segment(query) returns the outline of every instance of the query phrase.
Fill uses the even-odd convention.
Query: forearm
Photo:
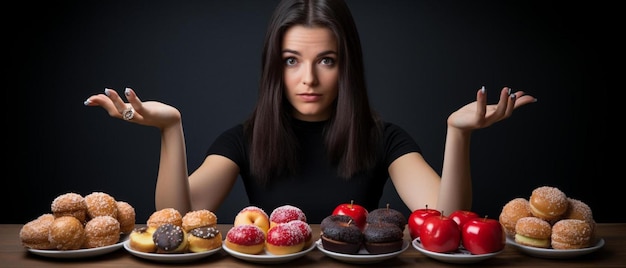
[[[191,209],[186,154],[186,148],[183,130],[181,122],[172,126],[161,130],[161,147],[159,168],[155,194],[155,203],[157,211],[164,208],[175,208],[183,214]]]
[[[470,161],[469,156],[471,132],[459,130],[458,128],[448,127],[447,131],[440,189],[438,203],[438,209],[447,215],[456,210],[462,209],[467,210],[471,209],[472,197],[472,185],[470,169]]]

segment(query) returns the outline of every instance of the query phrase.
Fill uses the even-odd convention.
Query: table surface
[[[605,240],[604,246],[595,252],[569,259],[548,259],[527,255],[515,247],[507,244],[503,252],[489,259],[473,264],[450,264],[433,259],[423,254],[412,246],[399,255],[378,264],[387,267],[440,267],[463,266],[498,267],[538,267],[542,266],[577,267],[626,267],[626,223],[599,223],[597,227],[597,236]],[[0,224],[0,267],[61,267],[84,266],[95,267],[160,267],[166,264],[140,258],[130,254],[123,247],[105,255],[76,259],[65,259],[45,257],[33,254],[21,245],[19,234],[22,224]],[[214,254],[195,261],[180,264],[168,265],[169,266],[200,267],[255,267],[264,265],[249,262],[235,258],[222,249]],[[284,264],[291,267],[355,267],[355,264],[346,263],[327,256],[321,251],[315,248],[303,256]],[[311,224],[315,240],[319,239],[319,224]],[[224,234],[233,226],[229,224],[221,224],[217,227]],[[405,239],[410,240],[407,229],[405,231]]]

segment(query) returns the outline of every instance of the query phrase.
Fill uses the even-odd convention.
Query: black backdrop
[[[109,87],[122,92],[125,87],[133,87],[143,100],[158,100],[177,106],[182,111],[190,171],[198,167],[208,146],[221,131],[244,119],[252,109],[256,96],[262,41],[268,19],[277,1],[76,1],[46,2],[6,11],[17,13],[17,20],[9,24],[11,38],[9,42],[5,119],[16,131],[6,131],[5,146],[13,151],[5,162],[5,169],[16,171],[5,175],[2,199],[12,213],[3,213],[2,223],[23,223],[49,211],[51,202],[56,196],[70,191],[85,195],[95,191],[103,191],[136,207],[137,222],[144,222],[154,210],[154,187],[157,170],[160,138],[158,130],[112,119],[101,109],[82,106],[86,98]],[[609,68],[604,63],[611,54],[609,39],[600,34],[613,26],[606,20],[612,7],[593,5],[563,7],[549,1],[349,1],[362,38],[372,106],[385,118],[405,128],[423,148],[425,157],[437,171],[441,170],[447,115],[472,99],[480,86],[486,86],[492,104],[503,85],[526,91],[538,98],[538,102],[519,109],[510,119],[474,133],[472,143],[472,168],[474,191],[474,211],[497,218],[503,204],[516,197],[528,197],[534,188],[544,185],[559,187],[569,196],[586,202],[593,208],[596,221],[603,222],[626,221],[624,216],[615,212],[610,195],[619,191],[612,183],[624,175],[609,177],[615,142],[608,135],[609,107],[619,102],[619,91],[609,98]],[[220,223],[229,223],[247,202],[241,183],[237,184],[217,213]],[[409,212],[388,182],[381,203]],[[319,192],[302,198],[320,198]]]

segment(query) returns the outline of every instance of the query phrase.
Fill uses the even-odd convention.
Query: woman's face
[[[282,55],[284,67],[284,81],[286,88],[285,94],[294,108],[293,116],[298,119],[306,121],[320,121],[328,119],[332,113],[333,105],[338,93],[338,81],[337,42],[331,30],[321,27],[311,28],[297,25],[290,28],[285,34],[282,45]]]

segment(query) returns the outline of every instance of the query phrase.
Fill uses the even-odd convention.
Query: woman
[[[471,208],[472,193],[469,160],[470,137],[473,130],[484,128],[510,116],[515,108],[534,101],[533,97],[520,92],[512,93],[510,88],[502,88],[498,104],[487,105],[484,87],[476,92],[476,100],[449,115],[443,167],[440,177],[422,157],[419,147],[406,132],[397,126],[379,119],[369,105],[360,40],[351,12],[342,0],[282,0],[274,11],[266,34],[262,59],[262,73],[256,106],[249,119],[224,132],[210,147],[202,164],[189,175],[186,161],[185,142],[180,111],[160,102],[142,102],[134,90],[125,89],[126,104],[115,90],[106,89],[105,93],[92,96],[85,101],[86,106],[101,106],[113,117],[159,128],[162,136],[160,162],[155,195],[156,209],[171,207],[183,212],[200,209],[217,210],[232,188],[238,176],[242,177],[250,203],[268,211],[285,204],[291,204],[301,208],[307,215],[309,222],[319,222],[339,204],[353,200],[371,210],[377,207],[386,181],[390,177],[398,194],[411,211],[427,206],[446,212]]]

